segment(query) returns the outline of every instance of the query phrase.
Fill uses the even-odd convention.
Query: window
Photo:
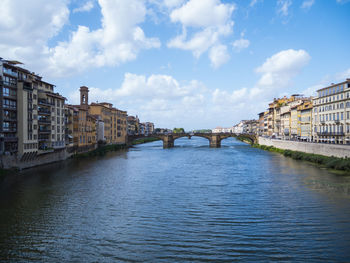
[[[341,112],[341,120],[345,119],[344,118],[343,112]]]
[[[4,86],[3,91],[4,96],[9,96],[10,94],[10,89],[5,87]]]
[[[5,107],[12,108],[16,109],[17,103],[18,102],[6,99],[3,99],[3,106]]]

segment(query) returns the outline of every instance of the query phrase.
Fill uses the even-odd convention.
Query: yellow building
[[[87,109],[88,115],[94,118],[96,123],[95,130],[96,134],[95,139],[96,142],[100,140],[104,141],[108,144],[125,144],[127,140],[127,121],[126,123],[127,111],[122,111],[113,107],[113,104],[105,102],[99,103],[94,103],[88,104],[88,93],[89,91],[87,87],[84,86],[80,88],[81,108]]]
[[[307,101],[297,107],[298,121],[298,138],[304,141],[312,141],[312,110],[313,106],[311,101]]]

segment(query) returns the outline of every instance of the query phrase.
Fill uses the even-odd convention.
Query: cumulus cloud
[[[206,114],[211,114],[206,109],[209,100],[207,94],[209,94],[208,90],[203,83],[196,80],[192,80],[187,82],[181,83],[173,77],[169,75],[165,75],[153,74],[149,76],[129,73],[125,73],[123,81],[119,88],[102,89],[98,87],[90,87],[90,91],[89,95],[90,101],[105,101],[107,97],[115,106],[121,109],[128,109],[129,114],[139,114],[142,121],[153,121],[157,120],[157,126],[166,127],[172,127],[172,125],[193,128],[197,125],[201,125],[199,120],[195,125],[192,118],[198,118],[203,120],[203,126],[206,119]],[[78,90],[69,95],[69,103],[79,103],[79,95]]]
[[[290,50],[285,50],[278,53],[269,58],[259,67],[256,70],[257,73],[261,73],[262,75],[257,84],[257,86],[267,89],[281,89],[286,87],[290,85],[291,79],[300,72],[303,67],[308,63],[310,59],[310,55],[304,50],[298,50],[288,49]]]
[[[73,8],[73,13],[84,12],[88,12],[93,9],[94,5],[93,1],[89,1],[87,2],[83,5],[74,9]]]
[[[211,61],[213,67],[216,68],[220,67],[221,65],[226,63],[230,58],[229,53],[228,55],[227,47],[224,45],[219,44],[221,45],[216,45],[211,48],[209,52],[209,57]]]
[[[68,21],[69,15],[69,10],[66,1],[56,0],[49,1],[43,0],[24,1],[18,0],[2,0],[1,5],[0,34],[0,55],[13,59],[38,61],[38,63],[42,63],[42,59],[41,55],[47,50],[46,45],[48,39],[56,35]]]
[[[139,114],[142,121],[155,120],[158,127],[183,127],[187,129],[200,128],[215,128],[206,126],[210,123],[225,126],[231,126],[240,119],[255,118],[258,112],[265,109],[268,103],[272,98],[288,93],[293,79],[309,61],[310,57],[306,51],[289,49],[279,52],[266,59],[256,70],[256,74],[262,74],[260,79],[253,87],[232,87],[232,91],[217,87],[210,89],[198,80],[180,81],[170,75],[158,74],[145,75],[126,73],[122,82],[119,87],[106,89],[98,87],[90,87],[90,101],[103,101],[107,99],[119,108],[128,110],[129,114]],[[78,90],[69,96],[70,103],[79,103]],[[265,76],[270,76],[268,82]]]
[[[2,18],[0,22],[0,53],[8,58],[31,62],[31,67],[49,76],[63,76],[80,72],[92,67],[113,66],[135,59],[141,50],[160,47],[159,39],[146,37],[144,31],[139,25],[145,21],[146,9],[144,1],[134,0],[98,0],[101,10],[101,28],[93,30],[85,26],[78,26],[76,30],[72,32],[68,40],[59,42],[49,48],[48,43],[51,38],[57,35],[68,21],[69,15],[68,0],[34,0],[30,2],[18,0],[3,0],[2,5]],[[82,6],[80,10],[90,8],[89,5]]]
[[[302,9],[309,9],[314,5],[315,1],[316,0],[304,0],[301,6]]]
[[[308,63],[310,59],[309,55],[306,51],[289,49],[281,51],[266,59],[264,63],[255,70],[257,74],[261,74],[260,78],[254,86],[250,88],[238,88],[231,92],[223,90],[217,89],[212,93],[212,99],[216,109],[219,111],[226,112],[230,114],[238,115],[240,119],[245,118],[255,118],[258,112],[265,109],[267,104],[271,99],[288,93],[289,89],[292,85],[292,81]]]
[[[224,61],[222,55],[224,48],[220,41],[221,38],[232,34],[234,22],[231,19],[232,12],[236,9],[233,4],[224,4],[219,1],[221,0],[191,0],[180,7],[173,10],[170,15],[170,18],[173,23],[180,23],[182,26],[182,33],[169,41],[167,46],[170,48],[177,48],[185,50],[192,51],[193,55],[198,58],[204,53],[211,49],[208,55],[213,66],[219,65],[218,61],[225,62],[229,61],[227,59]],[[189,29],[195,32],[190,35],[188,33],[188,29]],[[217,58],[215,54],[221,55]]]
[[[114,66],[135,59],[141,49],[160,48],[160,41],[156,38],[147,38],[142,29],[137,25],[145,20],[146,10],[145,4],[141,1],[135,0],[120,0],[116,1],[106,0],[99,0],[102,14],[102,28],[92,31],[87,27],[83,26],[79,26],[77,31],[73,32],[69,41],[59,43],[56,47],[50,49],[50,66],[58,73],[65,74],[73,70],[78,70],[82,71],[89,67]]]

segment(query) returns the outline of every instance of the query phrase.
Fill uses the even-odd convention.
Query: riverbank
[[[111,145],[106,145],[100,146],[97,148],[91,151],[74,155],[73,158],[80,158],[98,156],[103,156],[108,152],[114,151],[123,150],[128,148],[126,144],[113,144]]]
[[[254,143],[253,147],[268,151],[282,154],[286,157],[289,157],[295,160],[307,161],[321,166],[328,169],[332,169],[344,172],[345,175],[350,175],[350,158],[346,158],[332,157],[316,154],[308,153],[297,151],[282,149],[270,146],[255,144]]]
[[[288,150],[307,153],[312,154],[327,156],[329,157],[348,158],[350,157],[350,145],[334,144],[317,143],[305,142],[285,140],[265,138],[260,136],[257,143],[260,145],[271,146],[279,149]]]
[[[147,143],[157,141],[161,140],[158,138],[149,137],[151,138],[146,138],[138,139],[132,142],[132,145],[135,145]]]

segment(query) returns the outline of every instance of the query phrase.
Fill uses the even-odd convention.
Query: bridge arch
[[[172,134],[153,134],[148,136],[140,135],[128,136],[128,144],[131,145],[134,140],[145,138],[155,138],[159,139],[163,141],[163,148],[170,148],[174,147],[174,140],[185,137],[191,138],[192,137],[201,137],[209,140],[210,147],[215,148],[221,147],[221,141],[225,139],[230,137],[234,137],[239,139],[248,141],[252,144],[256,142],[256,135],[246,134],[223,133],[174,133]]]

